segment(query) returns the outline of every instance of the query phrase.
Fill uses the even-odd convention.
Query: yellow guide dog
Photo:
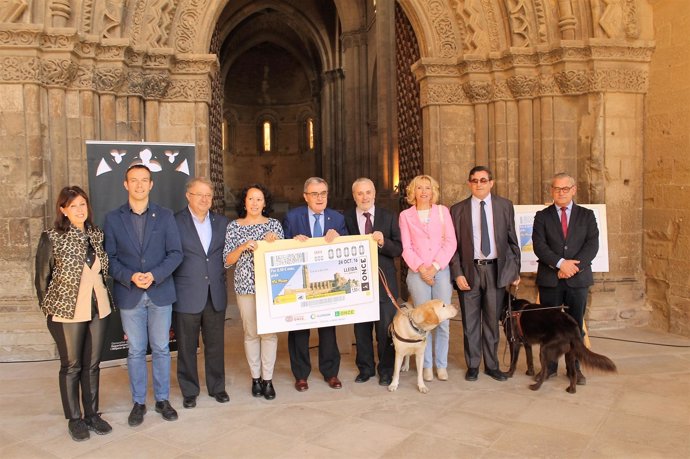
[[[437,327],[441,322],[457,315],[458,307],[454,305],[446,305],[440,300],[431,300],[413,308],[406,304],[396,314],[391,324],[389,331],[391,333],[396,352],[393,379],[387,390],[393,392],[398,388],[400,371],[407,371],[409,367],[409,356],[414,354],[416,358],[417,378],[417,385],[420,393],[426,393],[430,390],[424,383],[422,371],[425,348],[427,343],[426,339],[428,332]]]

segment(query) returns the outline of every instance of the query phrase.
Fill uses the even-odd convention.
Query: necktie
[[[566,213],[567,207],[562,207],[560,208],[561,212],[561,224],[564,237],[565,238],[567,238],[568,226],[567,217]]]
[[[481,252],[485,257],[489,255],[491,251],[489,235],[487,218],[485,208],[486,204],[484,201],[480,201],[480,208],[481,230]]]
[[[314,214],[315,221],[314,226],[313,233],[313,237],[322,237],[323,235],[323,231],[321,226],[320,221],[321,214]]]
[[[365,234],[369,234],[373,233],[373,225],[371,219],[371,213],[367,212],[364,212],[363,215],[364,215],[366,219],[365,226]]]

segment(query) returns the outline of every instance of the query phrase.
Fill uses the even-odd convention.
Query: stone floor
[[[69,439],[57,391],[57,361],[0,364],[0,458],[96,457],[101,458],[157,457],[176,458],[212,457],[255,458],[291,457],[366,458],[447,457],[617,457],[621,458],[690,457],[690,339],[644,329],[597,331],[592,341],[594,349],[614,359],[620,371],[616,376],[586,372],[588,385],[578,387],[575,396],[564,392],[568,381],[563,374],[546,382],[539,392],[530,392],[522,358],[519,374],[507,382],[499,383],[481,374],[477,383],[464,381],[461,322],[453,321],[449,367],[450,381],[428,383],[431,390],[426,396],[417,392],[413,374],[403,374],[398,392],[390,393],[374,381],[355,385],[356,370],[353,353],[343,354],[340,376],[344,383],[343,390],[330,390],[316,371],[311,375],[309,392],[299,393],[293,389],[286,346],[287,338],[282,333],[274,382],[278,395],[274,401],[253,398],[249,392],[250,380],[242,348],[241,325],[232,311],[226,325],[226,369],[230,404],[219,404],[203,392],[196,409],[182,409],[180,392],[173,376],[171,402],[179,411],[179,421],[167,422],[154,412],[150,394],[144,424],[132,429],[126,423],[131,406],[126,367],[121,364],[104,368],[101,373],[101,409],[115,430],[110,434],[79,443]],[[679,347],[639,344],[615,339],[671,344]],[[503,342],[500,351],[506,368]],[[317,361],[314,348],[311,361]]]

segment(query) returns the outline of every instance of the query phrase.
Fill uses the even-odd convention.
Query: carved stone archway
[[[465,195],[464,178],[471,166],[483,162],[495,170],[497,192],[523,205],[545,201],[549,176],[565,169],[577,177],[579,201],[608,204],[609,252],[626,255],[612,259],[610,273],[597,275],[591,323],[610,326],[645,321],[642,273],[642,189],[643,133],[642,124],[653,44],[650,7],[647,0],[595,1],[591,0],[399,0],[415,32],[422,58],[412,66],[419,84],[423,124],[423,171],[440,179],[443,203],[451,204]],[[218,68],[217,56],[209,53],[213,33],[228,0],[57,0],[49,2],[18,0],[0,5],[0,141],[4,148],[1,179],[9,196],[0,208],[3,271],[0,275],[0,308],[35,312],[31,261],[41,231],[52,218],[54,195],[66,183],[87,184],[84,139],[194,142],[197,146],[197,171],[210,172],[210,104]],[[375,13],[371,1],[333,0],[341,12],[333,53],[324,58],[324,78],[333,92],[331,123],[323,132],[332,137],[334,163],[325,166],[343,200],[353,175],[376,175],[389,193],[394,188],[396,157],[395,90],[390,83],[394,68],[394,0],[378,0]],[[380,151],[372,151],[367,137],[373,125],[377,131]],[[376,65],[376,91],[369,92],[373,61]]]

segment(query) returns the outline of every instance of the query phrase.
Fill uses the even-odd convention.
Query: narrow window
[[[314,133],[314,122],[312,118],[308,118],[307,121],[307,129],[308,149],[310,150],[314,150],[315,146]]]
[[[271,150],[271,123],[268,121],[264,121],[263,126],[263,151],[266,152],[270,152]]]

